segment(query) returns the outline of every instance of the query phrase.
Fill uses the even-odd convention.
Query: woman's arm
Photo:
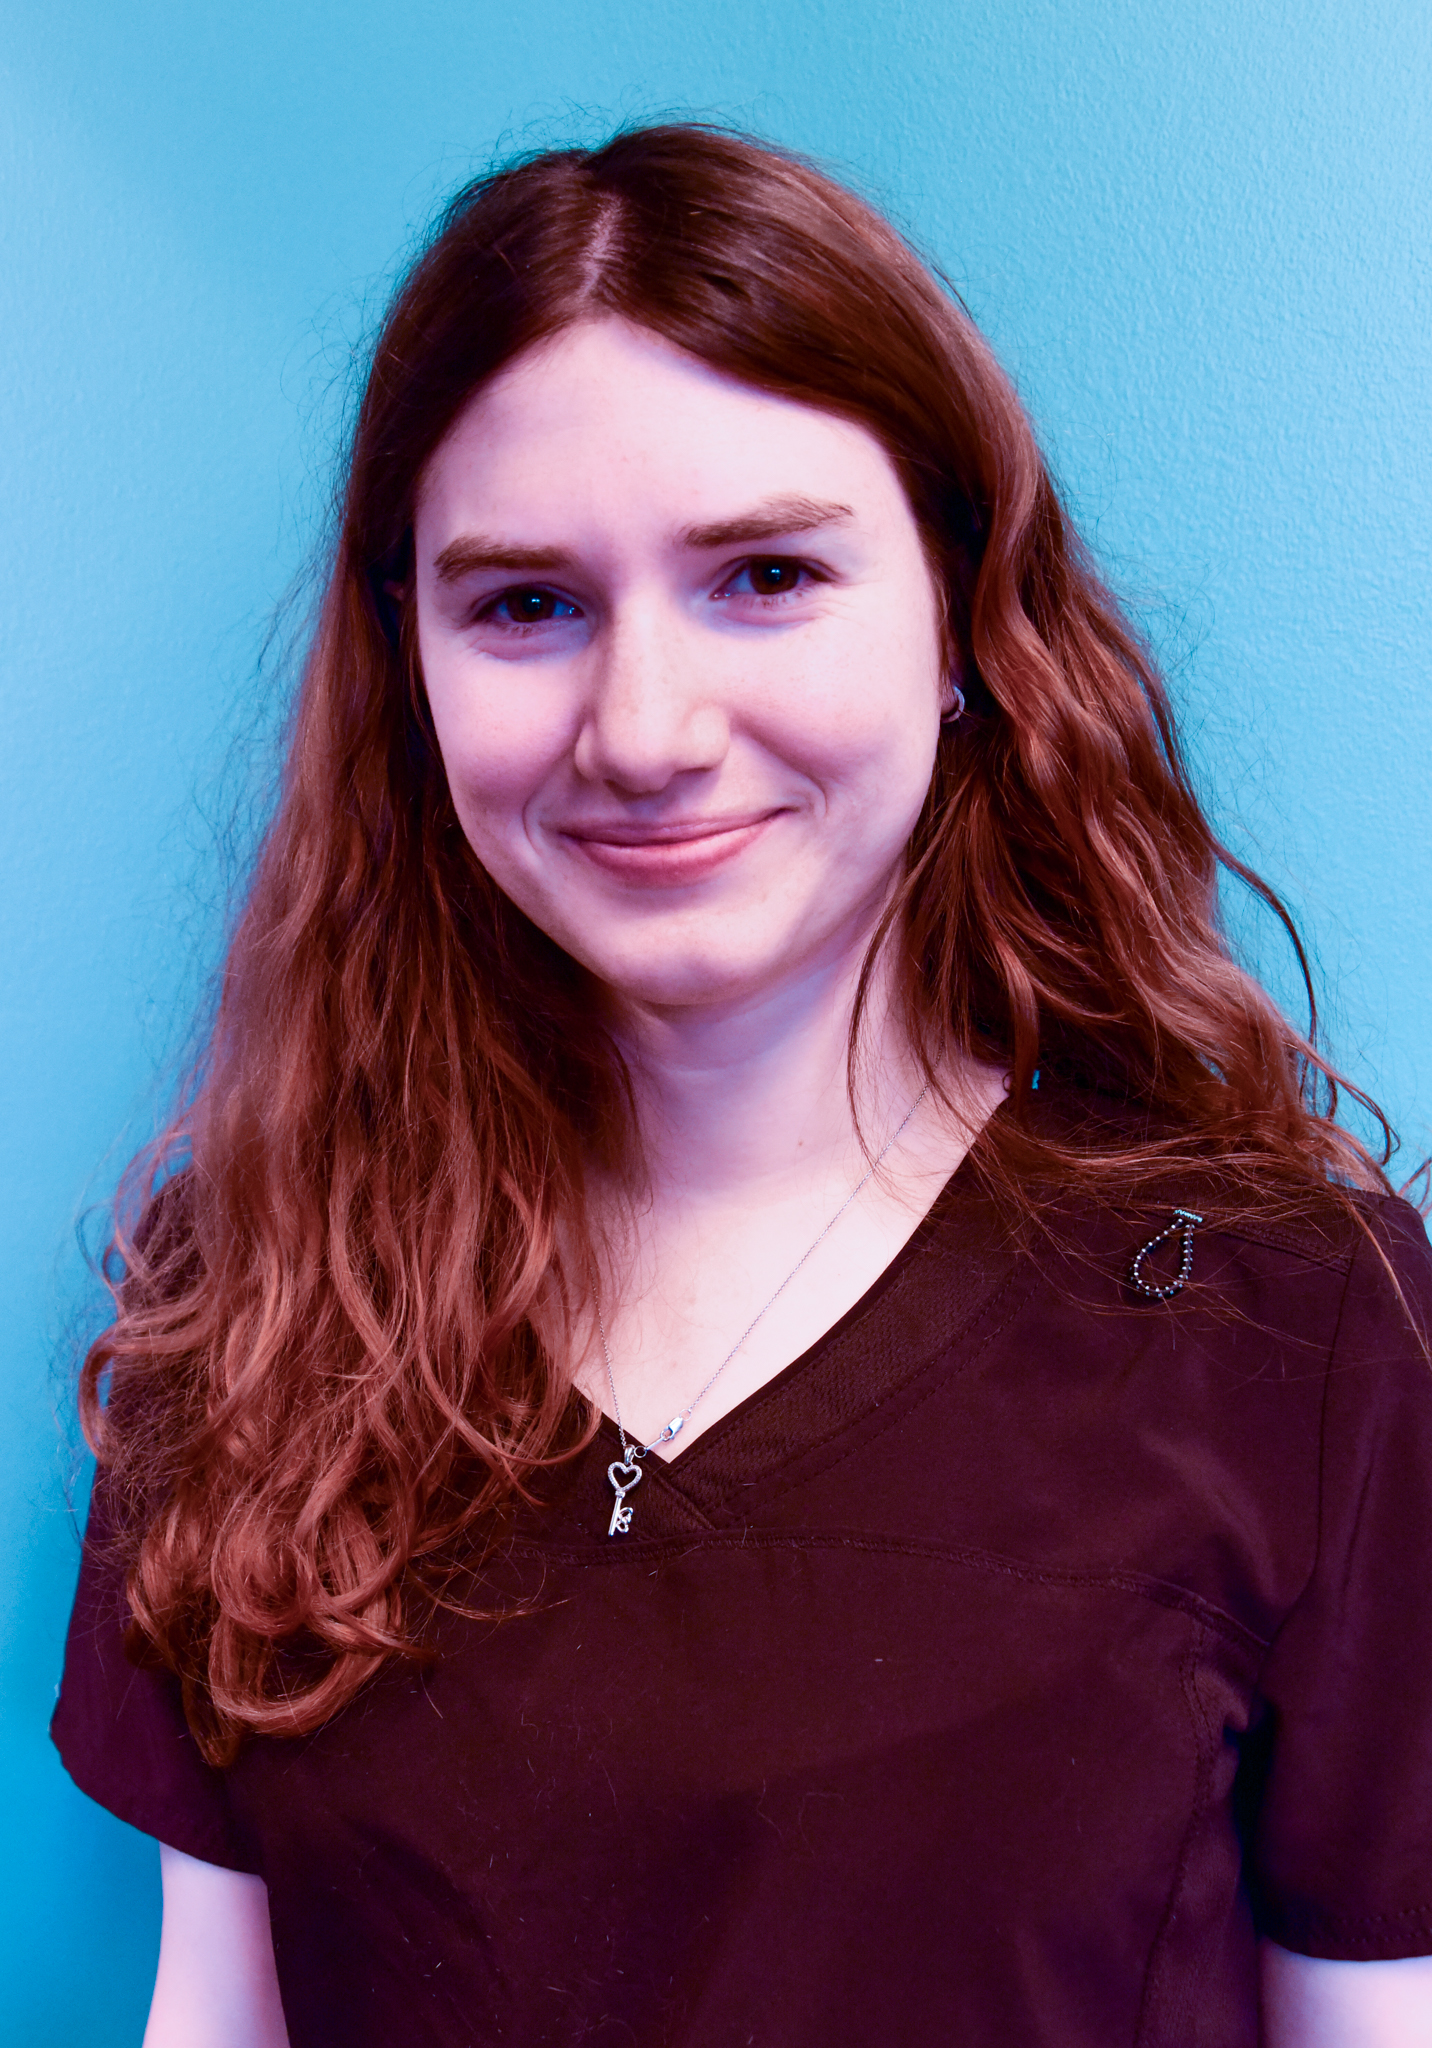
[[[1261,1950],[1262,2041],[1265,2048],[1428,2048],[1432,2041],[1432,1955],[1365,1963],[1305,1957],[1265,1940]]]
[[[260,1878],[208,1864],[162,1844],[163,1920],[159,1962],[144,2048],[289,2048],[275,1968],[266,1887]]]

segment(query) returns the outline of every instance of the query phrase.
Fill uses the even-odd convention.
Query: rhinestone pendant
[[[1181,1292],[1190,1277],[1193,1259],[1193,1237],[1195,1228],[1203,1224],[1205,1218],[1191,1210],[1179,1207],[1172,1210],[1170,1223],[1137,1251],[1128,1271],[1127,1280],[1132,1289],[1147,1299],[1161,1301],[1169,1299]],[[1173,1237],[1181,1237],[1181,1256],[1178,1272],[1171,1282],[1160,1286],[1148,1280],[1143,1275],[1144,1262],[1161,1244]]]

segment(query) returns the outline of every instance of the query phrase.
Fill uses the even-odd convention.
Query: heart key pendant
[[[609,1537],[627,1534],[630,1528],[633,1510],[624,1504],[625,1497],[640,1481],[643,1475],[639,1463],[616,1461],[608,1466],[607,1475],[616,1497],[608,1529]]]

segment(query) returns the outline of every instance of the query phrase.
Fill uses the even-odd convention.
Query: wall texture
[[[72,1337],[96,1311],[73,1236],[151,1114],[157,1080],[214,954],[223,890],[214,830],[278,701],[264,633],[316,533],[355,347],[436,197],[499,150],[595,136],[619,119],[675,111],[723,116],[824,156],[887,207],[958,285],[1017,377],[1078,516],[1169,657],[1207,800],[1232,842],[1289,893],[1321,960],[1337,1052],[1403,1126],[1411,1169],[1432,1125],[1429,570],[1432,551],[1432,17],[1422,0],[1188,0],[1173,10],[1133,0],[536,0],[413,0],[400,11],[365,0],[246,0],[246,5],[11,0],[0,67],[0,281],[6,368],[0,388],[3,748],[0,752],[4,1334],[0,1369],[4,1774],[7,2019],[30,2048],[138,2043],[158,1921],[153,1849],[72,1791],[44,1740],[76,1553],[65,1430]],[[1260,926],[1246,940],[1280,988],[1286,965]]]

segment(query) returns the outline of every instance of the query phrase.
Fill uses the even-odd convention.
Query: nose
[[[574,754],[576,768],[585,781],[604,782],[625,796],[656,794],[681,775],[715,769],[729,747],[729,722],[711,666],[666,608],[654,603],[623,607],[591,650],[588,692]]]

